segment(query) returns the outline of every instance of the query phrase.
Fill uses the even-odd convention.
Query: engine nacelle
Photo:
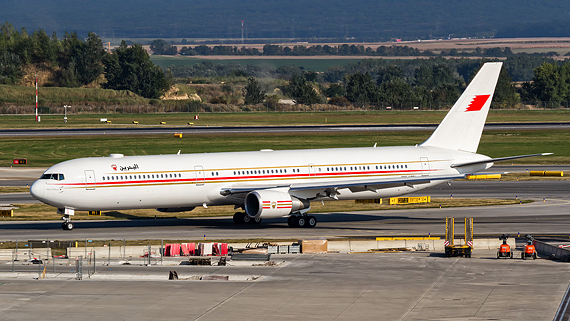
[[[310,205],[309,201],[292,197],[289,193],[277,190],[267,189],[269,190],[263,190],[253,191],[247,194],[245,198],[245,211],[250,217],[257,218],[276,218],[285,216],[293,212],[303,209],[308,208]]]
[[[196,207],[178,207],[176,208],[157,208],[156,210],[160,212],[180,212],[191,211]]]

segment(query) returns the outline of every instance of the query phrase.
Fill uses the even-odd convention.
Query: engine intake
[[[269,190],[265,190],[253,191],[247,194],[245,198],[245,211],[250,217],[257,218],[273,218],[282,217],[299,210],[307,208],[310,206],[310,202],[306,200],[297,198],[290,195],[289,193],[276,190],[267,189]]]

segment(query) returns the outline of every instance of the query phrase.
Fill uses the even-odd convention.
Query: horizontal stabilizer
[[[492,163],[517,159],[530,157],[541,156],[551,155],[554,153],[539,153],[541,154],[536,154],[526,155],[516,156],[497,158],[478,161],[456,164],[452,164],[450,167],[455,168],[473,165],[489,163]]]

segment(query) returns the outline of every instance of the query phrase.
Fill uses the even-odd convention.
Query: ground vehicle
[[[454,245],[454,217],[446,217],[446,229],[445,250],[445,254],[447,257],[456,256],[463,256],[470,259],[473,248],[473,218],[465,218],[465,245]]]
[[[527,234],[525,236],[527,240],[527,244],[526,244],[524,249],[521,253],[521,258],[525,261],[527,257],[531,257],[534,261],[537,257],[537,253],[535,247],[533,243],[534,241],[534,237],[533,239],[532,235]]]
[[[497,258],[514,258],[513,253],[509,244],[507,244],[507,240],[511,236],[507,234],[503,234],[498,238],[503,241],[503,244],[501,244],[498,250],[497,254]]]

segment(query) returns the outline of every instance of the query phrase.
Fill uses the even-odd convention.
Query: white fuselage
[[[438,184],[444,181],[430,181],[428,177],[438,175],[454,175],[484,170],[493,164],[482,164],[453,169],[450,164],[488,159],[485,155],[449,150],[436,147],[412,146],[407,147],[380,147],[270,151],[143,156],[123,156],[75,159],[52,166],[44,174],[64,174],[56,179],[40,179],[32,185],[31,192],[34,197],[45,203],[61,209],[86,210],[112,210],[150,208],[179,208],[207,205],[243,205],[243,199],[221,193],[222,189],[240,186],[283,186],[299,184],[322,184],[328,181],[354,181],[375,178],[425,178],[424,182],[410,185],[400,184],[382,189],[357,191],[346,188],[340,190],[335,199],[365,199],[395,196],[413,192]],[[290,192],[291,196],[313,200],[331,199],[309,188]]]

